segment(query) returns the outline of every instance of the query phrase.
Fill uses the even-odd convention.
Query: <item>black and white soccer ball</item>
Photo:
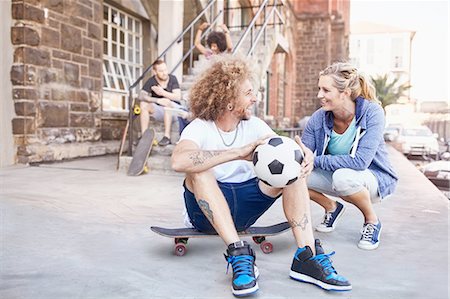
[[[279,188],[284,187],[296,181],[301,173],[301,164],[304,158],[304,154],[299,145],[293,140],[287,137],[279,136],[271,138],[264,144],[258,146],[255,150],[253,156],[253,163],[255,172],[258,178],[268,185]]]

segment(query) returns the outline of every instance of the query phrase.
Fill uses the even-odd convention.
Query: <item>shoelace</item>
[[[328,254],[320,254],[315,256],[310,259],[313,260],[317,260],[319,264],[323,267],[325,273],[329,274],[332,273],[337,273],[335,269],[333,268],[332,263],[330,257],[336,253],[334,251]]]
[[[368,223],[370,224],[365,225],[362,230],[361,233],[362,233],[362,237],[361,240],[366,241],[371,241],[374,233],[377,228],[375,224]]]
[[[332,218],[332,213],[334,212],[326,212],[324,216],[324,218],[322,224],[326,225],[327,226],[328,226]]]
[[[227,269],[226,273],[228,274],[229,266],[231,264],[235,275],[246,275],[253,276],[253,262],[254,258],[252,256],[248,255],[241,255],[239,256],[229,256],[227,259],[228,263],[227,265]]]

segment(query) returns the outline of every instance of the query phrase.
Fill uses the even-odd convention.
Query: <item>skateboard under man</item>
[[[174,248],[174,254],[178,256],[182,256],[186,254],[187,250],[187,243],[189,238],[198,238],[217,237],[217,234],[205,234],[193,228],[167,228],[152,226],[151,230],[156,233],[165,237],[173,238],[175,242]],[[246,237],[251,237],[256,244],[259,244],[262,251],[267,254],[273,252],[273,244],[265,239],[265,237],[277,235],[282,233],[291,228],[288,222],[283,222],[271,226],[251,227],[244,231],[237,233],[241,236]]]
[[[137,176],[144,172],[147,166],[147,161],[149,156],[152,149],[155,132],[153,128],[150,128],[145,131],[139,141],[135,151],[130,165],[127,174],[130,176]]]

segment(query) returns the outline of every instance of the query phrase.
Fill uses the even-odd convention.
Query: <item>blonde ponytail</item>
[[[359,73],[355,67],[349,63],[345,62],[335,62],[329,66],[319,73],[319,76],[323,76],[327,75],[334,79],[335,87],[341,92],[348,88],[351,90],[351,97],[354,101],[359,95],[368,100],[376,102],[380,104],[376,96],[376,91],[373,85],[366,78],[363,74]]]

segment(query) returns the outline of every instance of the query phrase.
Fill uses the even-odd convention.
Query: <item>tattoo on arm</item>
[[[214,220],[213,213],[209,206],[208,202],[204,200],[199,200],[198,203],[199,207],[200,207],[204,214],[210,222],[212,224],[214,224]]]
[[[222,153],[219,151],[198,151],[189,155],[189,159],[191,159],[194,165],[195,166],[203,164],[205,161],[213,157],[220,155]]]
[[[300,221],[298,221],[294,219],[289,220],[289,223],[292,228],[296,227],[300,227],[303,231],[305,230],[308,223],[309,223],[308,218],[306,214],[305,213]]]

